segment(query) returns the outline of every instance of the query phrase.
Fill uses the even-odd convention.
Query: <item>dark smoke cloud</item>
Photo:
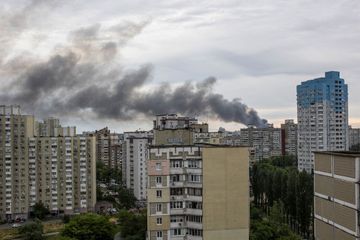
[[[130,71],[124,71],[117,61],[122,47],[142,31],[151,21],[145,21],[139,23],[125,22],[112,26],[104,26],[97,24],[87,27],[83,27],[69,33],[67,44],[57,48],[54,54],[46,60],[28,63],[27,68],[12,80],[10,92],[0,92],[0,101],[4,104],[20,104],[25,111],[33,113],[40,117],[55,116],[71,116],[75,114],[90,114],[102,119],[130,120],[144,115],[151,117],[155,114],[166,113],[176,113],[184,115],[197,116],[202,115],[220,119],[227,122],[233,121],[245,124],[252,124],[261,127],[266,121],[260,118],[255,110],[251,109],[238,99],[228,100],[221,95],[214,93],[213,87],[216,82],[215,77],[210,77],[196,84],[188,82],[176,87],[172,87],[168,84],[163,84],[150,91],[147,84],[152,77],[152,65],[146,65]],[[10,59],[4,64],[0,64],[0,70],[19,68],[19,59]],[[45,3],[39,0],[31,2],[34,6]]]

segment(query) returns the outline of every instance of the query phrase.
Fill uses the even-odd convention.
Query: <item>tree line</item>
[[[281,221],[289,226],[292,230],[305,238],[310,239],[312,226],[313,198],[313,179],[312,175],[305,172],[306,171],[298,172],[296,165],[296,159],[291,156],[285,156],[281,157],[274,157],[270,159],[260,161],[253,166],[251,170],[251,181],[254,206],[263,210],[268,215],[270,215],[270,211],[275,203],[280,207],[281,217]]]

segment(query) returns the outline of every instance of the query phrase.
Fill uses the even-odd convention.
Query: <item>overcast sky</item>
[[[176,91],[185,87],[190,94],[211,96],[201,105],[189,112],[194,115],[214,97],[223,104],[239,104],[247,111],[252,107],[258,115],[245,116],[236,122],[227,113],[215,108],[199,113],[199,120],[210,122],[212,131],[222,126],[232,131],[244,126],[241,122],[266,120],[277,125],[289,118],[296,119],[296,85],[303,81],[323,76],[325,71],[338,70],[349,86],[349,102],[350,124],[360,128],[360,80],[360,0],[263,0],[213,1],[159,0],[155,1],[135,0],[64,0],[60,1],[42,0],[2,0],[0,4],[0,79],[3,86],[0,101],[8,104],[12,101],[24,105],[24,111],[42,117],[49,115],[59,117],[64,124],[76,125],[80,131],[97,129],[107,126],[116,131],[150,129],[152,125],[148,112],[156,112],[156,108],[147,111],[149,101],[159,103],[153,99],[158,95],[163,95],[167,90],[174,94],[167,97],[175,104]],[[138,81],[127,92],[116,85],[120,78],[122,82]],[[128,93],[134,95],[141,94],[141,101],[129,102],[124,96]],[[103,96],[114,91],[121,96],[116,99]],[[122,105],[121,103],[134,105],[135,110]],[[51,81],[43,82],[46,77],[51,75]],[[110,106],[106,110],[99,106],[104,104]],[[106,99],[102,101],[93,100],[102,96]]]

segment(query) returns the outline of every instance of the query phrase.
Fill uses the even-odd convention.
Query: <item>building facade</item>
[[[41,201],[49,209],[52,214],[72,214],[93,211],[96,203],[96,152],[95,137],[85,136],[77,136],[73,137],[37,137],[29,138],[29,205],[30,207]]]
[[[284,154],[282,139],[282,132],[280,128],[275,128],[270,124],[266,127],[262,128],[258,128],[251,126],[245,129],[245,128],[240,130],[240,146],[250,146],[252,153],[251,163],[253,163],[265,159],[275,156],[280,156]]]
[[[123,152],[122,169],[122,173],[123,181],[128,189],[132,189],[134,194],[137,199],[141,201],[145,201],[147,197],[147,170],[148,148],[153,140],[153,133],[145,131],[138,131],[136,132],[125,132],[124,135]]]
[[[249,238],[249,179],[248,170],[249,164],[248,149],[244,147],[237,147],[215,146],[210,147],[196,146],[152,146],[150,150],[150,158],[148,164],[149,185],[148,190],[148,231],[147,236],[149,240],[160,240],[187,239],[198,240],[202,239],[211,240],[225,239],[230,240]]]
[[[60,120],[56,118],[49,118],[44,120],[41,122],[35,121],[35,134],[36,136],[47,137],[68,136],[75,136],[76,134],[76,127],[72,126],[62,127],[60,124]]]
[[[297,86],[297,105],[298,127],[298,169],[301,170],[305,169],[308,173],[313,170],[314,151],[339,151],[348,150],[348,87],[340,76],[339,72],[332,71],[325,73],[325,77],[303,82]]]
[[[230,240],[249,239],[249,152],[247,147],[235,147],[212,144],[195,144],[188,136],[199,133],[199,139],[204,139],[202,124],[198,124],[195,119],[189,126],[184,128],[182,124],[177,124],[176,119],[172,119],[172,129],[162,128],[155,124],[154,131],[156,137],[153,145],[149,148],[148,173],[148,197],[147,201],[148,217],[147,240],[180,240],[187,239],[198,240],[202,239],[211,240],[225,239]],[[194,130],[191,124],[196,124],[196,128],[201,130]]]
[[[360,128],[352,128],[350,125],[349,130],[349,149],[352,151],[360,151]]]
[[[19,217],[27,217],[29,210],[29,173],[28,150],[28,138],[34,136],[34,117],[29,115],[22,115],[19,106],[0,106],[0,190],[0,219],[13,219]]]
[[[120,138],[120,135],[116,133],[111,133],[109,129],[106,127],[104,128],[88,134],[90,136],[95,136],[96,138],[96,161],[104,163],[104,165],[109,167],[112,168],[116,168],[120,170],[121,170],[121,166],[122,156],[117,155],[122,153],[122,149],[120,152],[122,141]]]
[[[53,130],[59,127],[55,119],[52,124],[48,123],[46,130],[40,131],[33,116],[21,114],[20,106],[0,106],[0,220],[9,220],[28,217],[35,203],[42,202],[53,214],[62,213],[70,214],[80,212],[92,211],[96,201],[95,138],[81,136],[47,136],[56,134]]]
[[[360,197],[359,199],[360,187],[359,183],[360,177],[360,154],[352,152],[316,152],[314,159],[314,232],[316,240],[356,240],[360,239],[359,215],[360,205]]]
[[[297,124],[291,119],[287,119],[289,120],[285,120],[285,123],[281,125],[283,143],[283,148],[286,155],[290,155],[295,156],[297,155]]]

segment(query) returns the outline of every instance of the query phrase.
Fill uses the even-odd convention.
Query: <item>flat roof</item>
[[[352,151],[314,151],[314,153],[319,154],[325,154],[330,155],[343,156],[360,157],[360,152]]]

